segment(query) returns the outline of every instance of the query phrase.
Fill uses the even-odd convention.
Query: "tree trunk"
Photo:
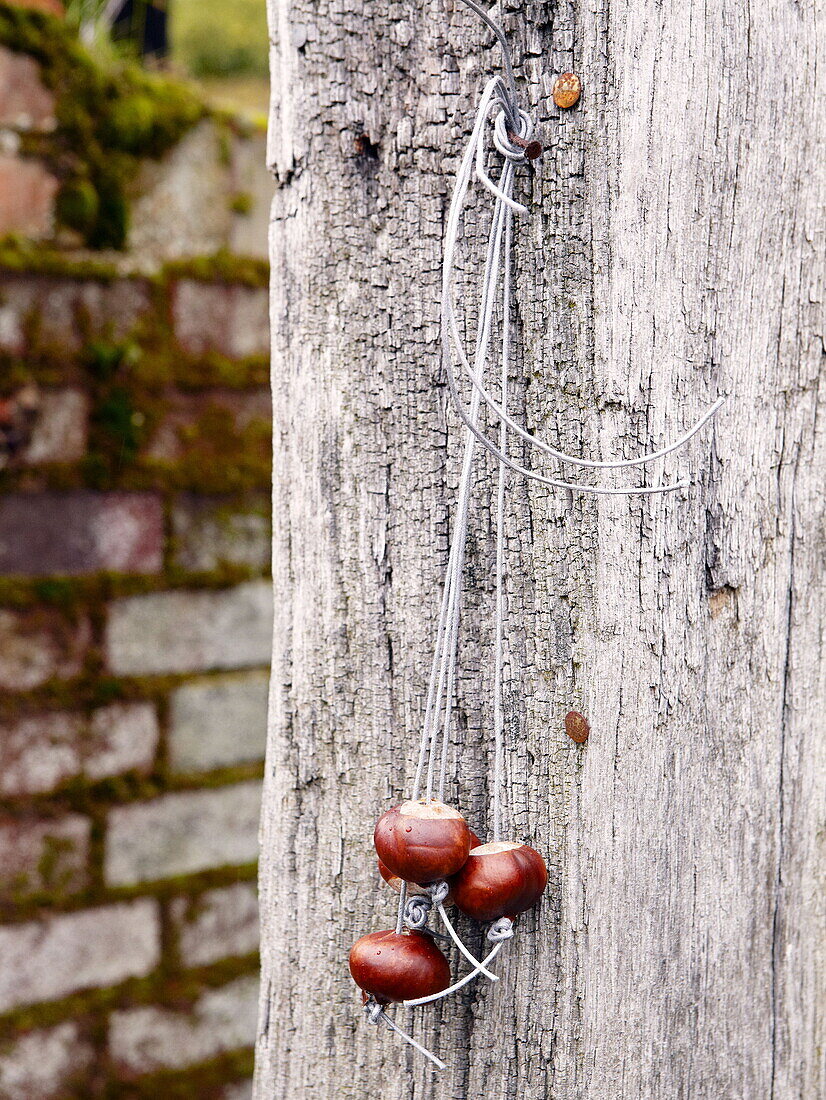
[[[531,209],[516,222],[516,296],[520,321],[511,384],[529,429],[577,454],[625,458],[680,434],[719,393],[730,398],[715,422],[664,470],[694,475],[691,490],[666,497],[590,498],[510,481],[507,523],[506,719],[509,832],[548,856],[550,885],[540,909],[519,918],[496,987],[478,982],[435,1008],[398,1011],[398,1020],[449,1062],[441,1074],[390,1033],[365,1022],[346,956],[357,936],[393,925],[395,896],[379,882],[371,840],[375,818],[410,789],[463,443],[440,365],[438,322],[442,236],[449,193],[484,77],[500,66],[492,37],[458,0],[364,4],[269,0],[274,52],[271,160],[278,184],[272,227],[275,430],[275,642],[262,859],[263,983],[255,1097],[468,1098],[812,1100],[826,1095],[826,721],[826,584],[824,317],[824,31],[814,0],[664,4],[649,0],[525,0],[502,15],[514,48],[519,94],[547,148],[536,173],[520,169],[516,193]],[[470,525],[450,797],[485,832],[492,739],[493,466],[480,457]],[[585,91],[576,109],[560,112],[550,95],[556,73],[579,72]],[[465,232],[462,254],[481,265],[489,202],[481,201]],[[583,748],[566,738],[562,718],[572,708],[587,715],[593,733]],[[618,471],[602,480],[628,486],[640,475]]]

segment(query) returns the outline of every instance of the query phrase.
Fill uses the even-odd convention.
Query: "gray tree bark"
[[[518,344],[512,383],[531,429],[576,454],[628,457],[681,432],[719,393],[730,397],[718,418],[665,472],[694,474],[691,491],[667,497],[591,499],[511,482],[508,520],[507,751],[510,831],[547,855],[552,880],[540,910],[521,917],[495,987],[478,983],[440,1007],[398,1014],[450,1064],[440,1074],[392,1035],[364,1022],[346,956],[358,935],[393,925],[395,897],[377,879],[371,840],[374,819],[408,788],[420,726],[462,441],[438,359],[439,261],[448,194],[483,78],[500,64],[491,37],[457,0],[355,4],[322,0],[269,0],[273,50],[272,165],[278,184],[272,219],[276,629],[262,847],[263,982],[255,1097],[477,1098],[815,1100],[826,1095],[826,601],[824,211],[826,37],[820,0],[662,4],[653,0],[525,0],[502,13],[515,53],[519,90],[548,149],[536,174],[521,171],[517,190],[531,210],[517,225]],[[484,833],[491,758],[490,709],[493,550],[489,463],[479,460],[470,535],[452,799]],[[569,69],[581,74],[585,95],[573,112],[558,111],[550,97],[554,76]],[[562,718],[572,707],[588,715],[593,733],[583,748],[566,739]],[[465,234],[465,254],[481,259],[485,202]]]

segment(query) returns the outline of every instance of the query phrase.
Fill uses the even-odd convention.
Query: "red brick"
[[[53,229],[53,205],[59,183],[40,162],[7,155],[0,155],[0,235],[17,234],[35,238],[51,236]]]
[[[160,498],[151,494],[134,493],[73,491],[64,493],[14,494],[0,499],[0,573],[32,576],[57,574],[80,575],[104,571],[132,573],[157,573],[162,567],[163,541],[163,518]]]
[[[13,127],[24,130],[53,128],[55,121],[55,97],[43,84],[39,67],[33,58],[27,55],[13,52],[0,46],[0,125]]]
[[[268,294],[266,289],[198,282],[194,280],[181,280],[174,286],[172,300],[175,335],[185,351],[195,355],[216,351],[227,356],[241,358],[254,355],[266,355],[269,350]]]
[[[0,689],[22,691],[38,687],[53,678],[67,678],[78,674],[82,670],[84,656],[91,640],[91,627],[88,619],[84,617],[74,621],[55,610],[42,607],[21,612],[0,607]]]

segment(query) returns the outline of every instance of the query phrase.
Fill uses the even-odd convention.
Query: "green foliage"
[[[100,199],[94,185],[86,179],[69,179],[62,186],[57,196],[55,209],[56,217],[60,223],[85,235],[95,225],[100,209]]]
[[[123,464],[134,462],[139,450],[141,438],[140,428],[143,423],[142,414],[134,408],[128,389],[117,385],[101,400],[94,410],[90,426],[98,454],[108,454],[114,463]]]
[[[44,82],[55,91],[57,126],[47,158],[53,171],[64,181],[56,212],[59,222],[82,233],[90,248],[124,248],[128,231],[127,189],[137,170],[140,157],[159,157],[170,148],[206,113],[203,104],[186,85],[143,71],[135,65],[120,61],[103,66],[78,42],[68,24],[40,12],[18,9],[0,1],[0,43],[15,51],[31,54],[41,65]]]
[[[173,56],[195,77],[221,77],[245,75],[266,76],[268,63],[268,36],[264,0],[232,0],[231,5],[224,0],[176,0],[171,12],[171,26],[173,42]]]
[[[137,345],[130,343],[112,345],[100,341],[87,346],[84,366],[95,382],[93,407],[90,418],[89,449],[83,464],[86,483],[94,487],[103,487],[121,472],[135,463],[146,439],[147,431],[155,419],[136,401],[133,382],[133,369],[140,359],[140,350]]]
[[[106,382],[112,379],[124,363],[135,361],[140,353],[136,345],[128,344],[113,344],[100,340],[89,343],[85,349],[83,357],[84,366],[93,379],[99,382]]]

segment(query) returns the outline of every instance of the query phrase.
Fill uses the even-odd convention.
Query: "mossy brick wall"
[[[271,630],[267,272],[262,260],[227,250],[165,262],[138,221],[134,229],[144,244],[121,254],[95,254],[63,238],[33,241],[23,220],[15,240],[0,244],[0,968],[0,1100],[152,1096],[236,1100],[249,1095],[257,997],[256,855]],[[60,101],[46,99],[37,59],[24,52],[14,56],[21,80],[0,82],[0,116],[19,128],[47,126]],[[202,118],[145,171],[172,191],[193,172],[184,143],[198,133],[198,156],[213,147],[217,163],[194,168],[232,174],[219,144],[205,144]],[[134,192],[134,208],[150,199]]]
[[[36,11],[23,10],[0,0],[0,236],[11,233],[72,246],[129,251],[134,257],[169,258],[225,249],[265,257],[270,187],[262,168],[265,144],[264,128],[206,107],[187,86],[140,70],[130,63],[100,68],[61,20]]]

